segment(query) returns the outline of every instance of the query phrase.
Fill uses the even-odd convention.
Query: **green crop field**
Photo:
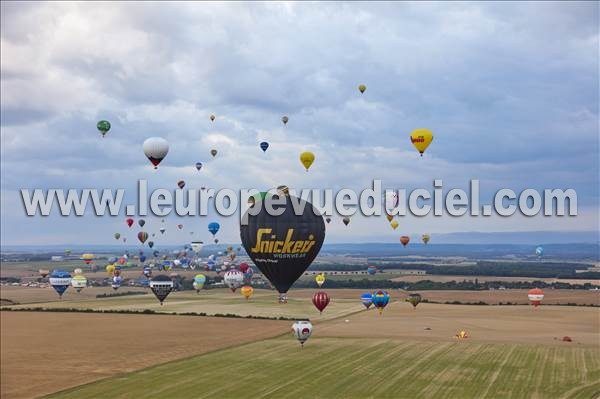
[[[312,338],[303,349],[287,336],[227,349],[122,375],[54,394],[50,398],[154,398],[177,397],[211,398],[218,397],[279,398],[411,398],[420,397],[453,398],[595,398],[600,396],[600,351],[595,348],[510,344],[485,344],[462,341],[442,343],[359,338]]]

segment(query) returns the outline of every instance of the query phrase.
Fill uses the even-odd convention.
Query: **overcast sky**
[[[598,231],[599,205],[599,11],[597,2],[465,3],[161,3],[1,3],[1,70],[2,244],[114,243],[113,234],[118,231],[134,240],[137,230],[127,230],[123,217],[26,217],[19,194],[20,188],[127,188],[126,202],[134,199],[137,179],[148,178],[150,187],[174,189],[178,180],[185,179],[188,188],[268,188],[283,184],[298,188],[365,188],[377,177],[387,188],[431,188],[434,178],[443,179],[445,188],[467,188],[470,178],[481,180],[481,202],[488,202],[499,188],[575,188],[579,202],[579,217],[401,218],[399,230],[393,231],[384,218],[354,218],[348,228],[336,217],[328,229],[328,242],[397,241],[400,234],[443,233],[477,231]],[[238,218],[166,218],[167,232],[161,243],[179,243],[192,238],[210,240],[206,225],[214,219],[222,223],[221,242],[239,242]],[[153,170],[141,150],[144,139],[157,135],[169,140],[172,149],[158,171]],[[436,138],[422,159],[410,144],[409,133],[419,127],[431,128]],[[317,159],[307,174],[297,158],[302,150],[313,150]],[[103,140],[95,128],[98,119],[110,119],[113,128]],[[161,218],[147,217],[149,233],[158,229]],[[264,139],[271,145],[265,154],[257,146]],[[206,165],[199,174],[193,166],[198,160]],[[368,88],[362,96],[356,87],[363,82]],[[220,151],[214,160],[208,154],[212,147]],[[279,121],[282,115],[290,116],[286,127]],[[177,223],[184,223],[185,231],[175,231]],[[208,118],[213,112],[218,118],[212,124]]]

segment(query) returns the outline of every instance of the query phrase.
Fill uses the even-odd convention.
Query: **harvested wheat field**
[[[61,300],[51,286],[42,288],[36,287],[2,286],[0,289],[0,298],[21,304],[41,303],[58,301],[69,302],[67,301],[96,300],[96,295],[105,294],[112,294],[116,292],[110,287],[87,287],[79,292],[70,287],[63,295]],[[150,293],[150,291],[143,288],[122,286],[119,292],[131,292]]]
[[[1,322],[1,395],[2,399],[33,397],[46,394],[106,377],[226,347],[255,341],[281,334],[289,330],[290,321],[281,321],[160,315],[132,315],[14,312],[0,312]]]
[[[583,346],[600,347],[600,309],[587,307],[542,306],[537,308],[521,306],[493,306],[447,305],[420,303],[416,309],[407,303],[401,302],[392,302],[385,309],[381,316],[375,308],[317,326],[314,333],[324,337],[353,337],[396,338],[431,341],[453,341],[456,333],[461,330],[467,330],[471,336],[469,342],[490,342],[540,344],[557,344],[569,346]],[[573,340],[572,344],[561,342],[562,336],[570,336]]]

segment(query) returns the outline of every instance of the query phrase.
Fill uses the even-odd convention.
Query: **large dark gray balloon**
[[[276,216],[269,215],[264,205],[257,215],[246,214],[247,224],[241,224],[241,238],[243,246],[254,263],[280,293],[280,300],[285,301],[285,294],[293,284],[311,264],[321,249],[325,236],[325,225],[322,215],[315,209],[311,203],[295,198],[303,209],[298,216],[294,212],[291,196],[285,196],[285,205],[273,205],[274,210],[284,208],[283,214]]]

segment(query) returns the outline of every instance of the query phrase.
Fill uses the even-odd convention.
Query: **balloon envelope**
[[[277,216],[271,215],[267,212],[264,206],[254,215],[250,214],[250,210],[243,216],[247,223],[240,226],[242,243],[248,255],[263,274],[273,284],[280,294],[285,294],[291,286],[304,272],[310,265],[321,249],[325,236],[325,224],[321,215],[309,202],[296,198],[299,215],[295,214],[291,196],[285,196],[285,204],[273,204],[272,208],[281,214]],[[285,300],[285,295],[280,295],[280,300]]]
[[[372,304],[372,293],[365,293],[361,295],[361,300],[362,304],[367,308],[365,309],[369,309]]]
[[[150,280],[149,286],[156,297],[160,302],[162,306],[163,302],[173,289],[174,284],[172,280],[169,276],[163,275],[159,275]]]
[[[296,339],[300,342],[302,346],[311,336],[313,327],[310,321],[306,320],[300,320],[295,322],[292,326],[292,330]]]
[[[431,131],[427,129],[422,128],[412,131],[410,138],[413,145],[419,152],[422,156],[425,151],[431,143],[433,139],[433,135]]]
[[[168,142],[164,139],[159,137],[152,137],[145,140],[143,144],[143,151],[146,156],[154,166],[155,169],[157,169],[160,163],[166,156],[169,150],[169,146]]]
[[[307,172],[309,168],[310,168],[313,163],[315,159],[315,155],[311,152],[309,151],[305,151],[300,154],[300,160]]]
[[[59,297],[62,297],[63,293],[67,290],[71,283],[71,274],[65,271],[61,270],[55,270],[50,274],[49,283],[59,295]]]

